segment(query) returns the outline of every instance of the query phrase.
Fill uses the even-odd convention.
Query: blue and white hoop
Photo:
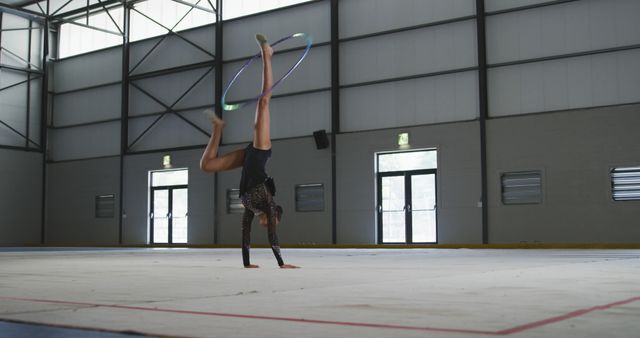
[[[300,64],[309,52],[312,44],[312,40],[311,36],[305,33],[294,33],[294,34],[284,37],[271,44],[271,46],[275,46],[287,40],[295,38],[301,38],[306,40],[306,46],[303,53],[294,65],[278,80],[266,91],[260,94],[256,97],[250,100],[239,103],[231,104],[226,104],[226,95],[239,76],[252,62],[261,57],[261,52],[252,57],[243,64],[227,85],[224,91],[220,102],[223,110],[228,111],[237,110],[248,104],[256,101],[266,94],[270,92],[293,72]]]

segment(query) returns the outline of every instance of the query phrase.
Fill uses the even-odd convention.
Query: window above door
[[[405,171],[427,169],[433,169],[437,168],[437,149],[423,149],[421,150],[416,150],[399,152],[383,153],[378,153],[377,158],[377,172],[384,172]]]

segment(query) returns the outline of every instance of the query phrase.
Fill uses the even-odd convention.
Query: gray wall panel
[[[477,122],[460,123],[345,134],[338,135],[337,174],[338,231],[337,236],[339,243],[358,243],[371,244],[376,243],[376,198],[375,189],[376,175],[374,166],[376,152],[397,150],[397,133],[401,132],[410,132],[410,143],[413,149],[438,148],[437,196],[438,200],[438,243],[478,243],[482,242],[481,225],[481,210],[477,205],[481,195],[480,183],[479,131]]]
[[[129,109],[128,113],[130,117],[166,111],[166,108],[160,103],[159,103],[151,97],[140,90],[133,86],[129,86]],[[163,103],[170,106],[173,102],[169,102],[164,98],[156,98]],[[142,89],[148,92],[146,88],[142,87]],[[175,96],[174,100],[178,98]]]
[[[485,10],[488,12],[502,10],[524,6],[540,4],[545,3],[552,3],[558,0],[485,0]]]
[[[466,72],[446,75],[343,89],[341,91],[341,131],[353,131],[386,128],[424,124],[475,119],[478,115],[477,71]]]
[[[341,70],[340,83],[344,85],[383,79],[477,66],[475,20],[469,20],[463,22],[385,35],[342,43],[340,49]]]
[[[138,151],[179,147],[197,145],[203,145],[207,143],[209,137],[186,122],[175,115],[170,113],[161,118],[151,129],[134,144],[133,143],[160,115],[156,115],[141,118],[129,119],[129,142],[132,151]],[[198,111],[182,112],[180,114],[190,121],[195,121],[195,124],[210,133],[210,124],[199,109]]]
[[[637,242],[640,238],[640,229],[637,221],[640,217],[640,202],[612,202],[609,169],[614,166],[640,166],[640,136],[635,130],[640,123],[640,105],[627,106],[601,108],[554,114],[534,115],[523,117],[491,120],[488,124],[488,151],[490,243],[545,242],[550,243]],[[543,170],[543,203],[536,205],[501,205],[499,173],[522,170]]]
[[[50,143],[50,160],[57,161],[118,155],[120,152],[120,121],[116,122],[110,122],[71,128],[55,129],[49,131]]]
[[[42,63],[42,47],[43,43],[42,38],[42,25],[34,22],[32,27],[37,29],[32,29],[31,46],[31,64],[35,65],[38,68],[40,68]]]
[[[135,81],[135,84],[168,106],[173,105],[198,79],[204,75],[204,78],[181,99],[174,107],[175,109],[187,108],[204,105],[212,105],[214,100],[214,70],[205,67],[197,69],[139,80]],[[132,116],[165,111],[164,107],[144,93],[133,86],[130,86],[130,100],[129,115]]]
[[[282,205],[284,212],[282,220],[277,229],[279,239],[282,244],[315,243],[327,244],[331,242],[331,154],[329,149],[317,150],[313,137],[274,141],[272,157],[267,164],[267,173],[274,178],[277,186],[275,200],[277,204]],[[239,185],[241,169],[231,171],[219,173],[218,201],[216,205],[220,211],[219,237],[218,242],[224,244],[241,244],[241,222],[242,214],[226,214],[226,193],[228,189],[237,189]],[[324,184],[325,198],[325,210],[321,212],[295,212],[295,184],[320,183]],[[259,225],[257,218],[252,225],[252,243],[268,244],[266,229]],[[246,144],[226,146],[220,149],[221,154],[246,146]],[[290,257],[285,252],[283,256],[286,263]],[[241,261],[240,250],[238,252],[238,265]]]
[[[122,48],[112,48],[76,57],[59,60],[53,64],[54,71],[53,84],[53,91],[59,92],[83,88],[96,85],[120,81],[122,72],[121,64],[122,60]]]
[[[212,57],[180,38],[172,35],[165,38],[134,71],[133,74],[137,74],[195,63],[211,61]],[[215,38],[215,26],[206,26],[184,32],[178,32],[181,36],[212,54],[214,54]],[[153,47],[162,37],[132,43],[130,49],[130,69],[133,69],[139,62]]]
[[[81,245],[118,245],[119,183],[119,157],[108,158],[48,164],[47,211],[46,243],[52,245],[62,245],[66,244]],[[97,195],[115,194],[115,210],[113,218],[95,218],[95,199]]]
[[[270,106],[271,120],[271,139],[307,136],[311,135],[315,130],[324,129],[330,132],[331,126],[331,108],[330,95],[328,91],[299,95],[272,99]],[[252,139],[255,117],[255,103],[237,111],[225,112],[224,117],[226,123],[223,138],[224,143],[248,142]]]
[[[640,10],[640,2],[633,0],[614,0],[608,1],[584,0],[569,3],[487,17],[487,57],[489,63],[496,63],[593,50],[636,44],[640,44],[640,20],[636,17]]]
[[[475,14],[475,2],[471,0],[433,0],[429,1],[419,0],[403,0],[397,1],[373,0],[343,0],[339,2],[340,20],[339,25],[341,38],[356,36],[371,33],[417,25],[450,19]]]
[[[148,244],[149,180],[149,171],[156,170],[162,170],[162,160],[164,153],[153,153],[155,154],[133,155],[125,157],[124,198],[124,207],[123,211],[126,215],[123,226],[123,244]],[[207,175],[200,171],[199,162],[203,149],[196,150],[169,152],[174,168],[188,168],[189,172],[188,205],[189,214],[188,225],[188,244],[210,244],[214,242],[213,221],[214,195],[214,175]]]
[[[56,127],[91,122],[102,121],[110,119],[117,119],[121,117],[121,85],[112,85],[114,86],[101,87],[93,89],[59,95],[55,96],[54,115],[53,123]]]
[[[490,116],[498,116],[578,108],[636,102],[640,101],[640,49],[620,52],[610,53],[496,68],[490,69],[488,76]]]
[[[39,153],[0,149],[0,177],[4,178],[0,182],[0,229],[2,233],[0,237],[0,245],[31,245],[40,243],[41,221],[42,179],[42,166],[43,156]]]
[[[41,97],[42,79],[32,80],[31,85],[30,108],[29,131],[29,138],[33,141],[39,144],[40,142],[41,109]],[[36,146],[32,143],[30,143],[31,148]]]
[[[23,147],[25,146],[25,139],[21,136],[16,133],[0,123],[0,145],[12,146]]]
[[[274,89],[273,94],[275,95],[321,88],[328,88],[330,84],[330,46],[313,47],[307,56],[298,67],[293,71],[289,77],[282,82]],[[262,80],[262,63],[261,59],[257,59],[242,72],[227,94],[226,101],[231,102],[239,100],[254,98],[260,93]],[[294,51],[275,55],[272,62],[274,82],[279,80],[299,59],[302,55],[303,51]],[[223,82],[226,86],[232,78],[247,60],[226,64],[224,66],[224,78]]]
[[[28,59],[28,37],[29,35],[27,30],[19,30],[17,31],[5,31],[1,32],[2,36],[2,47],[9,50],[10,53],[5,50],[1,51],[2,64],[14,66],[21,68],[27,68],[27,64],[19,58],[26,60]],[[11,28],[27,28],[29,24],[29,20],[6,13],[3,16],[3,20],[2,27],[6,29]]]
[[[328,1],[323,1],[268,13],[261,15],[248,17],[224,23],[224,59],[228,60],[253,55],[259,51],[254,35],[258,32],[265,34],[268,40],[273,42],[283,37],[299,32],[312,34],[314,43],[330,41],[330,10]],[[281,48],[288,48],[306,45],[304,40],[297,38],[282,44],[282,47],[275,48],[276,52]]]
[[[27,83],[0,91],[0,120],[19,132],[24,135],[26,134],[27,100]],[[4,125],[0,123],[0,144],[5,145],[24,145],[24,139],[13,131],[9,129]],[[18,73],[2,70],[0,74],[0,88],[26,80],[28,78]]]
[[[21,82],[27,80],[27,74],[23,72],[16,71],[7,69],[0,69],[0,83],[0,88],[1,88]],[[26,94],[26,84],[18,85],[23,87]]]

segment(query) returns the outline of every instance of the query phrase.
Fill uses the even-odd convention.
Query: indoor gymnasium
[[[1,0],[0,5],[0,338],[258,337],[361,338],[416,337],[461,338],[640,337],[640,0]]]

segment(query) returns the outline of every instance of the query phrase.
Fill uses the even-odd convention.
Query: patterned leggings
[[[267,227],[268,233],[268,239],[275,257],[279,266],[282,266],[284,263],[281,257],[276,230],[276,205],[271,195],[264,184],[260,184],[247,192],[240,197],[245,209],[242,220],[242,253],[244,266],[250,265],[250,241],[251,225],[255,214],[265,213],[268,221]]]

